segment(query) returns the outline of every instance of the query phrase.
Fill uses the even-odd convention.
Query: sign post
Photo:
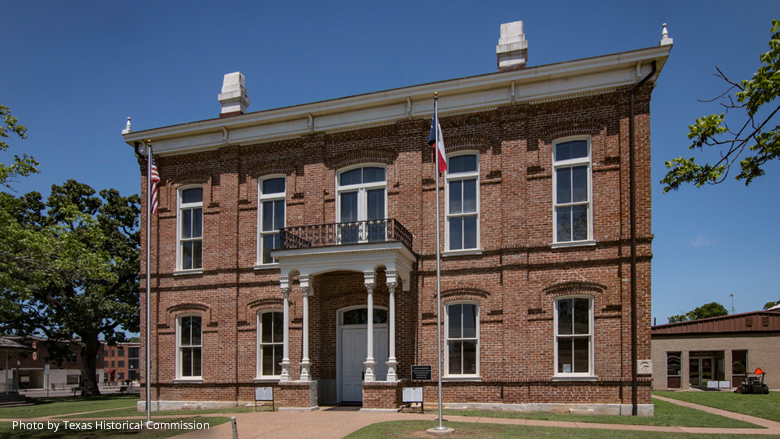
[[[47,363],[44,367],[44,371],[46,378],[46,383],[47,395],[47,399],[49,396],[49,381],[50,369],[50,365],[48,364]]]

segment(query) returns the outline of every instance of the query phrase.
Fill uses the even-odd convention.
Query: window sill
[[[442,257],[465,256],[470,255],[482,255],[482,249],[468,249],[466,250],[455,250],[445,251],[441,253]]]
[[[559,375],[552,377],[552,381],[598,381],[598,377],[590,375]]]
[[[261,377],[253,379],[254,384],[255,383],[276,383],[280,381],[281,377],[282,376],[270,376],[266,377]]]
[[[178,378],[173,380],[174,385],[175,384],[183,384],[187,383],[194,384],[199,384],[203,383],[203,379],[201,378]]]
[[[443,382],[481,382],[482,378],[479,376],[443,376],[442,379]]]
[[[196,275],[203,274],[203,269],[196,269],[194,270],[184,270],[174,271],[173,274],[175,276],[192,275]]]
[[[565,242],[559,243],[553,243],[550,247],[554,249],[559,248],[577,247],[596,246],[596,240],[588,240],[586,241]]]
[[[258,264],[254,265],[253,269],[256,270],[269,269],[278,268],[279,264],[277,263],[273,263],[271,264]]]

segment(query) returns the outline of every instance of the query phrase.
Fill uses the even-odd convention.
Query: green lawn
[[[0,437],[11,437],[17,439],[58,439],[62,438],[73,439],[112,438],[118,439],[133,438],[151,439],[166,438],[182,434],[193,430],[189,429],[155,430],[139,430],[135,429],[123,430],[117,430],[97,429],[94,421],[90,424],[91,430],[65,430],[61,422],[57,431],[49,427],[48,422],[44,421],[39,429],[28,429],[14,428],[13,423],[7,422],[0,423]],[[176,418],[160,419],[156,421],[197,423],[206,424],[212,427],[231,421],[226,417],[198,417],[196,418]]]
[[[771,392],[767,395],[759,394],[738,394],[731,392],[702,392],[658,391],[652,393],[661,396],[694,403],[729,411],[749,415],[780,422],[780,392]]]
[[[69,415],[57,417],[59,419],[65,419],[76,418],[80,419],[93,418],[98,418],[103,419],[110,418],[133,417],[145,417],[147,413],[137,411],[136,407],[130,408],[122,408],[108,411],[104,411],[77,415]],[[152,417],[155,418],[161,416],[178,416],[186,414],[191,415],[218,414],[240,413],[251,412],[255,411],[254,408],[238,407],[225,409],[210,409],[183,411],[181,410],[173,410],[152,412]],[[267,409],[258,407],[257,411],[270,411],[270,405]]]
[[[53,416],[92,411],[109,409],[135,407],[139,399],[138,395],[105,395],[107,396],[87,397],[68,397],[46,398],[38,398],[39,404],[29,406],[0,408],[0,419],[24,419]]]
[[[600,439],[615,439],[619,438],[642,439],[688,438],[693,439],[732,439],[745,438],[740,434],[693,434],[591,429],[503,425],[493,424],[448,423],[444,425],[456,429],[454,434],[443,436],[449,438],[460,438],[464,437],[481,439],[496,438],[534,438],[565,439],[569,438]],[[396,421],[375,424],[361,429],[347,436],[348,439],[375,439],[421,437],[433,437],[426,434],[424,430],[437,426],[438,422],[424,421]],[[780,438],[778,435],[765,436],[760,438]]]
[[[665,401],[654,400],[655,408],[655,417],[620,416],[612,415],[581,415],[550,413],[472,410],[445,410],[445,415],[475,416],[501,418],[527,419],[540,420],[614,424],[666,426],[704,427],[727,428],[763,428],[757,425],[707,413],[702,411],[679,406]]]

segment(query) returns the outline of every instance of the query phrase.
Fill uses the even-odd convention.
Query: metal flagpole
[[[151,141],[147,141],[147,187],[146,232],[146,320],[145,324],[146,346],[145,378],[146,382],[146,414],[147,422],[151,422],[150,391],[151,368],[150,353],[150,344],[151,340],[150,329],[150,314],[151,302],[150,297],[151,293],[150,258],[151,226],[151,204],[152,200],[151,193],[151,177],[152,171],[151,167],[152,159],[152,148]]]
[[[436,149],[434,152],[435,160],[434,164],[436,191],[436,241],[437,305],[437,319],[438,373],[438,400],[439,424],[434,430],[447,430],[443,425],[442,382],[442,339],[441,316],[441,284],[440,261],[440,213],[439,190],[439,153],[438,149],[442,141],[439,134],[438,105],[438,99],[437,92],[435,92],[434,109],[434,127],[436,134],[436,141],[435,145]]]

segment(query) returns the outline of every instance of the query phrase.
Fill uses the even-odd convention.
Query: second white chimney
[[[245,77],[239,72],[235,72],[224,75],[223,85],[220,93],[218,96],[219,101],[222,105],[220,117],[232,116],[245,113],[250,102],[245,85]]]
[[[498,71],[507,71],[525,68],[527,61],[528,43],[523,32],[523,20],[514,22],[502,24],[500,28],[500,37],[496,48],[498,67]]]

